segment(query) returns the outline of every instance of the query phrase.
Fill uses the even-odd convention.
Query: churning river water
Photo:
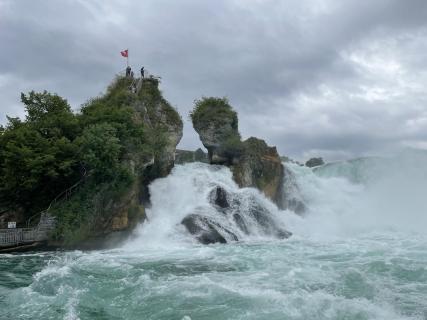
[[[416,154],[392,160],[363,159],[333,164],[316,170],[290,165],[298,185],[298,197],[306,203],[308,209],[303,217],[278,209],[255,190],[238,190],[228,169],[199,164],[178,165],[169,177],[155,181],[151,187],[153,207],[148,211],[149,222],[139,227],[134,236],[120,248],[86,252],[78,251],[8,254],[0,256],[0,319],[163,319],[167,320],[238,319],[427,319],[427,207],[426,203],[427,169],[422,169],[426,162]],[[256,194],[260,201],[266,202],[277,221],[294,234],[288,240],[278,240],[261,234],[248,236],[240,242],[214,245],[202,245],[195,242],[179,224],[183,217],[196,208],[207,206],[207,194],[216,185],[236,192]]]

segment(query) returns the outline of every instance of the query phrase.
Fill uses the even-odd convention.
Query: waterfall
[[[168,246],[178,243],[194,242],[196,238],[201,242],[207,243],[211,242],[205,237],[218,236],[218,242],[225,242],[279,238],[287,238],[290,234],[286,230],[283,214],[275,205],[256,189],[252,188],[239,188],[233,180],[231,171],[227,167],[210,165],[201,163],[193,163],[182,165],[177,165],[168,177],[156,180],[150,186],[150,190],[152,206],[147,211],[148,221],[141,225],[137,231],[136,240],[131,240],[141,245],[164,245]]]
[[[298,237],[340,237],[380,230],[403,229],[416,232],[422,231],[427,221],[425,195],[427,183],[426,155],[409,153],[392,158],[367,158],[333,163],[314,169],[286,163],[284,182],[285,199],[293,203],[299,202],[304,208],[303,212],[297,210],[300,206],[290,206],[289,210],[281,210],[255,188],[239,188],[233,180],[231,171],[227,167],[196,163],[177,165],[168,177],[156,180],[150,186],[152,207],[147,209],[148,221],[139,227],[129,246],[171,246],[197,242],[206,243],[244,241],[255,241],[273,239],[287,239],[292,233]]]

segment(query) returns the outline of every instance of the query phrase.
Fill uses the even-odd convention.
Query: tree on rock
[[[76,116],[72,112],[66,100],[57,95],[46,92],[38,93],[33,91],[28,94],[21,94],[21,99],[25,106],[26,112],[26,117],[25,121],[15,118],[8,118],[8,123],[0,136],[0,204],[10,208],[25,208],[30,215],[33,211],[45,208],[52,199],[60,192],[76,181],[79,177],[79,162],[77,156],[77,149],[73,142],[80,130]]]
[[[282,207],[281,192],[283,181],[283,165],[275,147],[269,147],[265,141],[252,137],[242,142],[238,129],[238,121],[237,114],[230,105],[226,98],[218,98],[210,97],[201,99],[195,101],[195,107],[190,115],[195,129],[198,134],[204,146],[208,149],[209,161],[212,164],[217,164],[226,165],[231,168],[235,182],[241,187],[254,187],[260,190],[280,207]]]
[[[208,151],[208,155],[210,163],[215,164],[229,164],[233,163],[233,159],[237,158],[240,154],[242,150],[240,135],[238,131],[238,121],[237,114],[232,108],[226,98],[205,97],[195,101],[195,106],[190,115],[195,129],[199,135],[202,142]]]

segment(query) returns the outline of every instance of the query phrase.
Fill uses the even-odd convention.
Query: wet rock
[[[324,160],[320,157],[316,158],[312,158],[308,160],[305,164],[307,167],[311,167],[310,168],[319,166],[324,165]]]
[[[220,208],[224,209],[230,207],[230,205],[227,199],[227,193],[224,189],[220,187],[216,187],[211,193],[211,200],[213,203],[214,204]]]
[[[281,204],[280,199],[282,190],[283,172],[283,166],[279,155],[275,147],[268,146],[265,141],[252,137],[242,142],[240,136],[238,129],[238,121],[237,114],[229,104],[226,99],[210,97],[197,101],[191,116],[194,128],[199,135],[201,141],[208,151],[210,164],[219,164],[229,166],[233,172],[234,181],[241,187],[256,187],[280,207]]]
[[[249,230],[244,220],[240,214],[236,213],[233,214],[233,219],[236,224],[243,233],[247,235],[249,234]]]
[[[292,233],[286,230],[282,229],[278,230],[277,229],[276,236],[280,239],[286,239],[292,236]]]
[[[304,214],[306,212],[307,208],[302,195],[295,176],[291,170],[285,166],[284,169],[284,178],[283,189],[281,193],[280,202],[280,207],[283,209],[287,209],[292,211],[300,215]]]
[[[255,187],[261,191],[281,208],[280,198],[282,193],[283,177],[284,169],[279,155],[277,152],[276,147],[269,147],[264,140],[263,140],[252,137],[243,142],[244,150],[238,161],[232,166],[233,176],[237,184],[241,187]]]
[[[233,233],[207,217],[201,215],[195,214],[191,214],[186,217],[181,222],[186,228],[190,234],[194,235],[197,240],[201,243],[204,244],[223,243],[227,243],[227,240],[222,236],[218,230],[221,230],[229,235],[234,241],[238,241],[237,236]]]
[[[249,209],[249,214],[255,219],[259,226],[266,235],[271,235],[281,239],[291,237],[292,233],[280,227],[277,223],[273,218],[271,214],[268,210],[257,203],[254,203]]]

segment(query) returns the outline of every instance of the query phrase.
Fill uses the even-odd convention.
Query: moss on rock
[[[280,206],[280,198],[283,180],[283,166],[279,156],[275,147],[269,147],[264,140],[263,140],[252,137],[242,143],[244,148],[242,155],[237,163],[232,166],[233,176],[237,184],[241,187],[253,187],[257,188]]]
[[[202,142],[208,151],[209,159],[211,163],[220,164],[231,164],[234,158],[239,155],[240,145],[240,135],[238,131],[238,121],[237,114],[233,109],[226,98],[205,97],[195,101],[195,105],[193,110],[190,114],[195,130],[199,135]]]
[[[233,172],[234,179],[240,187],[256,187],[280,206],[280,195],[282,187],[283,175],[283,165],[275,147],[270,147],[262,140],[251,137],[242,143],[238,129],[238,123],[237,114],[230,105],[226,98],[218,98],[210,97],[195,101],[194,109],[190,115],[196,132],[198,133],[203,144],[208,149],[209,155],[209,160],[211,164],[221,164],[230,166]]]
[[[115,171],[108,175],[101,175],[103,170],[93,171],[90,165],[88,174],[81,186],[68,200],[58,202],[50,212],[57,217],[58,225],[53,235],[55,242],[68,247],[87,247],[89,243],[94,243],[89,247],[100,247],[106,242],[102,240],[108,238],[113,234],[126,234],[145,218],[144,201],[149,202],[148,185],[155,178],[167,176],[174,164],[175,149],[182,136],[183,123],[178,113],[163,97],[157,82],[141,79],[139,89],[135,92],[133,88],[134,82],[131,78],[117,77],[108,88],[106,94],[91,100],[83,106],[79,117],[83,126],[87,128],[108,127],[119,149],[114,156],[116,167],[110,169]],[[88,147],[93,148],[93,135],[84,140],[89,142]],[[96,151],[104,149],[97,146],[91,158],[98,160]]]

